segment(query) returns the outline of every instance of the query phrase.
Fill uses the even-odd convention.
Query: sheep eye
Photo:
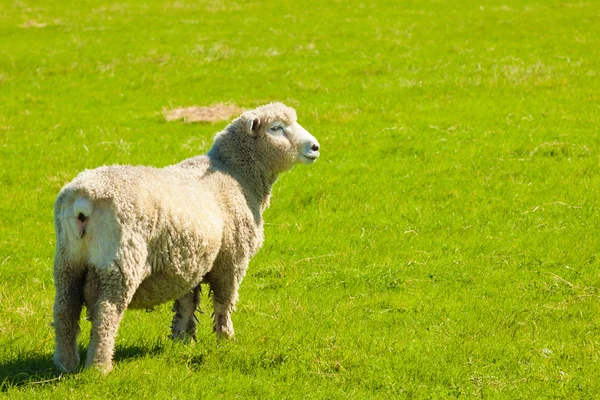
[[[284,127],[279,125],[271,128],[271,131],[279,135],[283,133],[284,129]]]

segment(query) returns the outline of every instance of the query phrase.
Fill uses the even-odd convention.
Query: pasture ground
[[[8,0],[0,2],[0,397],[20,399],[77,398],[274,398],[380,399],[401,398],[594,398],[600,390],[600,127],[600,3],[595,1],[517,0],[332,1],[84,0]],[[222,102],[248,108],[277,99],[297,108],[301,123],[322,142],[322,158],[311,167],[297,167],[279,179],[266,218],[266,244],[251,263],[234,318],[237,340],[218,345],[211,331],[210,300],[204,291],[197,344],[186,346],[169,341],[170,304],[148,313],[128,311],[119,333],[115,369],[107,378],[88,370],[60,377],[53,368],[52,318],[53,202],[60,188],[81,170],[114,163],[165,166],[208,150],[214,134],[226,124],[166,122],[164,109]],[[81,353],[85,353],[90,323],[82,320]]]

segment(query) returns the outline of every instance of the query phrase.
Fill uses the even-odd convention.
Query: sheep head
[[[267,155],[266,159],[275,171],[282,172],[291,168],[296,164],[311,164],[318,158],[320,146],[317,140],[297,122],[296,110],[281,103],[271,103],[253,110],[244,112],[240,118],[245,133],[256,140],[257,151]]]

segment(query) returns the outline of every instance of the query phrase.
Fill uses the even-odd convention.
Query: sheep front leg
[[[96,275],[99,280],[99,291],[97,300],[93,307],[91,314],[92,324],[91,336],[86,359],[86,367],[94,367],[105,374],[111,371],[117,333],[126,308],[129,304],[138,285],[132,279],[128,279],[118,263],[114,263],[107,268],[96,268]]]
[[[55,353],[53,359],[56,366],[61,372],[72,372],[78,364],[80,359],[77,347],[77,338],[80,331],[79,321],[83,303],[83,271],[72,268],[62,260],[57,257],[55,261],[54,278],[56,293],[54,307],[54,326],[56,341]]]
[[[221,274],[217,273],[211,274],[207,278],[213,293],[214,319],[213,328],[219,339],[228,339],[234,337],[234,330],[231,315],[235,309],[235,305],[238,299],[238,291],[243,275],[236,277],[232,270]]]
[[[195,312],[200,302],[200,285],[199,285],[179,299],[175,301],[173,308],[175,314],[173,318],[171,327],[172,335],[172,339],[177,340],[181,340],[188,344],[192,339],[196,341],[196,331],[197,317],[195,316]]]

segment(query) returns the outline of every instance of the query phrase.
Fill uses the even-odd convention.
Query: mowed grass
[[[334,1],[55,1],[0,1],[0,396],[12,398],[472,398],[595,398],[600,388],[600,32],[600,3],[593,1]],[[165,166],[208,150],[214,134],[226,125],[166,123],[163,108],[231,102],[247,108],[276,100],[296,107],[301,123],[321,141],[322,157],[312,167],[299,166],[279,178],[266,214],[266,245],[251,262],[234,318],[237,339],[218,344],[211,331],[211,303],[204,289],[197,344],[186,346],[169,341],[170,304],[150,312],[128,311],[117,338],[116,368],[107,378],[88,370],[61,376],[53,368],[53,202],[60,188],[81,170],[114,163]],[[82,319],[81,354],[85,355],[90,325]]]

